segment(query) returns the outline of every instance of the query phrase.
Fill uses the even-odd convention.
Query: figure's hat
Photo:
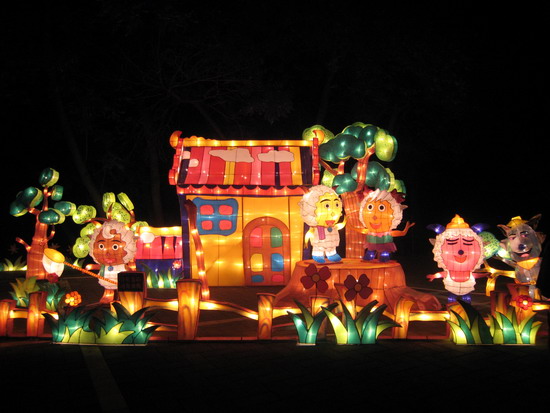
[[[527,223],[529,221],[524,220],[519,216],[515,216],[517,217],[513,217],[507,225],[508,227],[512,228],[517,226],[523,224]]]
[[[451,221],[451,222],[446,225],[446,229],[448,229],[469,228],[469,225],[465,222],[463,218],[461,218],[457,213],[454,218]]]

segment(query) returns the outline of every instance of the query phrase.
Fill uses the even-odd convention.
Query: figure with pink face
[[[458,214],[451,221],[446,227],[439,225],[433,225],[429,227],[438,234],[434,240],[432,239],[434,259],[443,271],[426,276],[431,281],[437,278],[442,278],[445,288],[449,293],[448,301],[453,302],[459,299],[468,303],[472,302],[470,294],[474,289],[476,276],[472,273],[482,265],[484,258],[484,249],[483,240],[478,234],[482,229],[480,225],[469,226]]]

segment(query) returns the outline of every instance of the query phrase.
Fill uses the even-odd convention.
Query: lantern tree
[[[71,202],[61,200],[63,196],[63,187],[57,184],[59,173],[51,168],[45,168],[39,176],[39,183],[43,189],[31,186],[18,193],[15,199],[10,206],[10,214],[17,217],[30,213],[36,216],[35,231],[30,245],[20,238],[15,239],[24,246],[27,252],[27,267],[26,278],[36,277],[38,279],[44,279],[47,274],[42,263],[44,251],[48,246],[48,242],[55,236],[55,226],[61,224],[65,221],[66,216],[72,216],[74,223],[82,223],[95,216],[95,208],[87,205],[77,206]],[[50,202],[54,200],[53,207]]]
[[[359,216],[359,207],[364,191],[378,189],[390,192],[395,191],[404,196],[406,190],[403,181],[395,179],[391,170],[385,167],[379,162],[369,159],[373,156],[384,162],[390,162],[394,160],[398,149],[397,140],[388,131],[371,124],[357,122],[348,126],[340,133],[335,135],[327,129],[320,125],[314,125],[303,132],[303,139],[318,138],[320,163],[324,170],[321,183],[334,189],[341,196],[348,221],[346,228],[346,257],[351,258],[360,258],[363,254],[364,235],[354,231],[352,227],[360,227]]]

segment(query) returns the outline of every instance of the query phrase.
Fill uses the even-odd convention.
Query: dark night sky
[[[18,191],[37,183],[38,174],[47,165],[59,170],[67,199],[79,204],[90,202],[62,136],[64,132],[52,96],[47,69],[53,67],[74,135],[100,191],[125,192],[134,200],[139,218],[157,225],[178,225],[178,203],[166,179],[172,156],[168,141],[171,131],[182,130],[184,134],[216,138],[216,132],[191,103],[214,92],[202,88],[200,81],[184,90],[179,101],[150,83],[164,67],[154,67],[155,57],[165,63],[182,53],[186,74],[203,80],[215,66],[229,79],[235,67],[252,67],[252,77],[260,74],[250,91],[239,86],[216,85],[214,99],[205,101],[212,117],[227,137],[300,138],[302,130],[320,121],[335,134],[357,120],[388,129],[399,141],[398,155],[390,167],[407,185],[406,219],[418,222],[408,242],[424,245],[430,235],[424,227],[433,222],[445,224],[458,212],[470,223],[487,222],[497,236],[496,224],[505,223],[516,214],[525,218],[543,212],[542,229],[547,228],[547,152],[541,147],[546,131],[547,70],[540,38],[543,31],[540,10],[492,10],[484,12],[464,2],[424,10],[386,6],[354,7],[334,6],[320,8],[314,1],[291,6],[268,6],[247,2],[231,2],[231,9],[205,3],[201,6],[175,6],[181,2],[120,2],[96,1],[78,9],[71,3],[57,3],[56,10],[21,10],[3,15],[2,92],[4,99],[2,145],[4,178],[1,259],[16,235],[28,236],[33,220],[29,217],[11,218],[7,208]],[[149,217],[151,187],[146,147],[138,139],[147,118],[152,119],[152,131],[158,151],[164,214],[163,223]],[[333,75],[326,112],[322,112],[323,88],[333,69]],[[60,231],[69,236],[79,230],[72,222]]]

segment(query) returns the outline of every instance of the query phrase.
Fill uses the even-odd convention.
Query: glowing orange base
[[[393,313],[400,298],[408,298],[414,302],[413,310],[439,310],[441,305],[435,296],[417,291],[407,286],[404,272],[400,264],[394,260],[386,263],[374,262],[367,262],[360,259],[350,259],[344,258],[340,263],[319,264],[311,260],[301,261],[297,263],[287,286],[276,295],[274,307],[295,306],[294,300],[304,303],[309,303],[309,297],[319,295],[328,297],[332,300],[340,300],[335,284],[342,284],[350,273],[357,280],[361,274],[366,274],[370,281],[369,286],[374,291],[366,300],[357,295],[356,305],[363,306],[376,299],[380,304],[386,304],[389,311]],[[324,265],[331,271],[331,277],[327,281],[329,288],[324,292],[316,291],[314,287],[306,290],[301,282],[301,278],[306,275],[306,270],[311,264],[315,265],[318,272]]]

